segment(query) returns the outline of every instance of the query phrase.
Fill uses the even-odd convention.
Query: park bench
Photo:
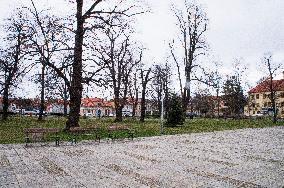
[[[51,137],[55,139],[55,145],[58,146],[59,146],[59,138],[58,133],[62,130],[58,128],[26,128],[24,129],[25,137],[26,146],[28,146],[29,143],[36,142],[43,142],[47,141],[46,139],[46,135],[51,133],[55,133],[55,136],[53,137]]]
[[[100,128],[98,127],[71,127],[69,131],[69,132],[73,134],[72,135],[71,142],[76,144],[79,136],[82,135],[95,135],[96,137],[96,141],[97,139],[99,143],[100,141],[100,134],[99,136]]]
[[[107,128],[109,139],[110,137],[113,141],[115,138],[115,133],[118,132],[126,132],[128,134],[128,138],[131,138],[133,141],[134,134],[133,130],[129,127],[131,126],[126,125],[112,124],[107,127]]]

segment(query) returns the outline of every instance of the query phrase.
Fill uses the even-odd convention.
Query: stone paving
[[[31,147],[26,147],[22,145],[0,145],[0,187],[100,187],[215,187],[284,187],[284,127],[275,127],[260,129],[247,129],[232,131],[156,137],[146,138],[138,138],[133,141],[113,141],[104,140],[100,143],[89,141],[81,142],[74,146],[67,142],[58,147],[53,146],[54,143],[42,146],[36,144]]]

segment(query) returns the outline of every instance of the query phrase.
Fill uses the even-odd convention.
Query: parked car
[[[252,117],[259,118],[261,118],[266,116],[268,116],[261,111],[256,112],[258,113],[252,115]]]
[[[36,110],[25,110],[24,109],[23,114],[26,115],[32,116],[37,114]]]
[[[35,110],[36,114],[36,116],[39,116],[40,112],[40,110]],[[45,111],[43,111],[43,115],[46,116],[47,116],[47,112]]]
[[[124,111],[123,110],[122,115],[126,117],[131,117],[132,115],[133,114],[129,111]]]
[[[186,112],[186,117],[192,119],[193,117],[197,117],[197,114],[194,112]]]
[[[94,115],[92,113],[86,113],[85,112],[84,117],[87,117],[92,118]]]

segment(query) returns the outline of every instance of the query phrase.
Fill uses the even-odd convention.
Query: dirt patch
[[[263,186],[250,182],[240,180],[232,178],[227,176],[223,176],[216,174],[208,172],[203,171],[199,171],[195,169],[188,169],[188,172],[190,172],[202,177],[211,178],[220,181],[228,183],[234,185],[238,187],[253,188],[264,188]]]
[[[144,176],[140,174],[129,169],[124,168],[116,164],[110,164],[106,166],[103,166],[107,168],[108,169],[110,169],[122,175],[127,176],[131,178],[132,178],[136,179],[134,180],[144,185],[151,187],[161,187],[162,183],[157,180],[153,178]]]
[[[61,151],[61,152],[70,157],[78,156],[79,157],[83,156],[90,155],[94,152],[93,151],[85,149],[81,149],[77,150],[67,150]]]
[[[50,173],[50,174],[58,176],[64,176],[68,175],[62,168],[57,165],[52,161],[45,157],[41,159],[39,163],[42,167]]]
[[[156,146],[146,145],[134,145],[133,148],[138,149],[144,149],[142,150],[147,149],[156,149],[157,147]]]
[[[157,163],[162,162],[157,160],[156,159],[140,155],[128,152],[125,151],[124,154],[131,157],[135,158],[142,161],[148,161],[153,163]]]
[[[3,156],[0,156],[0,167],[6,167],[10,166],[10,163],[8,159],[5,155],[1,155]]]

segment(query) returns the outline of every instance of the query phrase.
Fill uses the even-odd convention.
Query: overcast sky
[[[230,74],[232,62],[236,58],[243,58],[246,65],[249,70],[247,74],[251,85],[254,85],[257,80],[263,76],[260,66],[261,58],[265,52],[269,52],[273,53],[273,61],[284,63],[284,16],[283,12],[284,8],[284,0],[199,0],[207,13],[209,20],[209,30],[207,33],[207,38],[210,48],[210,57],[223,62],[222,72],[225,74]],[[137,38],[148,48],[147,55],[147,61],[154,61],[158,63],[164,62],[166,57],[169,53],[168,42],[172,40],[177,35],[175,27],[175,20],[170,9],[172,2],[177,6],[182,6],[183,0],[146,0],[153,13],[137,17]],[[2,19],[9,15],[18,3],[30,5],[29,0],[0,0],[0,24],[3,24]],[[35,0],[37,5],[43,7],[51,7],[57,12],[63,13],[71,9],[67,6],[67,0]]]

